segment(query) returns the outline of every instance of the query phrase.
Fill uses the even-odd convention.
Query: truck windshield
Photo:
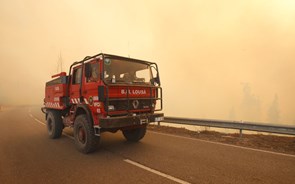
[[[150,65],[142,63],[128,61],[126,60],[113,59],[109,58],[105,58],[104,63],[104,81],[107,83],[116,83],[135,84],[150,85],[151,83],[152,76],[151,69]]]

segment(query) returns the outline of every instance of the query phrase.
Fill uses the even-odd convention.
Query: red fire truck
[[[100,140],[100,134],[106,131],[115,133],[120,129],[127,141],[136,142],[140,140],[145,136],[147,125],[151,122],[155,122],[162,121],[164,117],[163,113],[155,113],[162,110],[162,89],[160,85],[159,71],[156,63],[113,55],[100,53],[91,57],[87,56],[83,60],[73,63],[70,67],[68,76],[64,71],[51,77],[54,79],[46,83],[45,91],[44,106],[42,111],[45,115],[49,137],[55,139],[61,136],[64,127],[73,127],[73,132],[76,146],[78,150],[84,153],[94,152],[97,148]]]

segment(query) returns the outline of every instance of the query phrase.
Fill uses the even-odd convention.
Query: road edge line
[[[187,137],[183,136],[175,135],[164,133],[148,130],[150,131],[147,131],[155,134],[165,135],[167,136],[181,138],[191,140],[203,142],[214,144],[226,146],[237,148],[248,150],[261,152],[266,153],[268,153],[282,156],[293,157],[295,158],[295,155],[283,153],[276,152],[264,150],[257,149],[253,148],[245,147],[229,144],[217,142],[205,140],[194,138]]]

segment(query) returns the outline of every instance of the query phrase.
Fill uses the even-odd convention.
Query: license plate
[[[156,117],[155,120],[155,122],[163,121],[164,119],[164,117]]]

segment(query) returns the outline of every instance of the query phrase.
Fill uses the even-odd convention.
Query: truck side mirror
[[[86,63],[85,66],[85,76],[86,78],[90,78],[91,76],[91,67],[90,63]]]
[[[156,77],[151,79],[151,83],[155,85],[155,83],[159,85],[160,85],[160,81],[159,76]]]
[[[160,79],[158,75],[157,76],[155,79],[155,82],[160,85]]]

